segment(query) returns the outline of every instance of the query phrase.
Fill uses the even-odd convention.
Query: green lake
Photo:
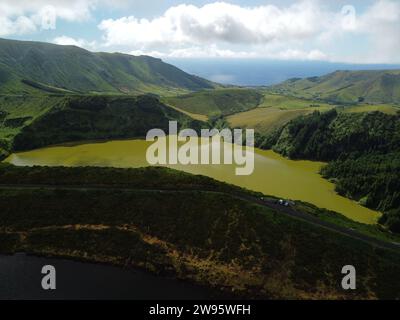
[[[169,167],[191,173],[204,175],[252,190],[287,199],[300,200],[311,203],[319,207],[329,209],[340,213],[356,221],[371,224],[375,223],[381,214],[373,211],[335,193],[334,185],[320,176],[319,171],[324,164],[319,162],[288,160],[273,152],[255,149],[255,169],[252,175],[246,176],[235,176],[236,165],[168,165]],[[52,166],[99,166],[122,167],[141,167],[148,166],[146,159],[146,152],[151,143],[144,140],[122,140],[50,147],[31,151],[12,154],[4,161],[21,166],[43,165]]]

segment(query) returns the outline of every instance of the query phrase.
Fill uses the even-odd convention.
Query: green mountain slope
[[[385,103],[400,104],[400,70],[388,70],[384,71],[339,71],[320,77],[313,77],[305,79],[292,79],[278,85],[271,87],[273,91],[286,94],[307,98],[317,99],[339,103],[349,103],[353,104],[358,102],[377,103]]]
[[[125,93],[148,93],[173,94],[204,89],[215,87],[211,82],[186,73],[175,67],[165,63],[158,59],[146,56],[134,56],[117,53],[95,53],[73,46],[61,46],[47,43],[19,41],[0,39],[0,93],[30,93],[42,90],[38,86],[47,86],[84,93],[96,92]]]
[[[256,108],[262,101],[263,95],[256,90],[237,88],[225,88],[227,89],[207,90],[188,94],[176,97],[172,97],[166,98],[166,102],[180,109],[191,113],[211,116],[230,115],[239,112],[241,112]]]

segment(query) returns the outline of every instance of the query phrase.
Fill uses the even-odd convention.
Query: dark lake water
[[[19,254],[12,256],[0,255],[0,299],[75,299],[95,299],[150,300],[154,299],[163,300],[186,299],[209,299],[215,297],[215,293],[207,289],[174,279],[161,277],[139,270],[125,269],[111,266],[78,262],[66,260],[36,257],[23,254]],[[56,290],[46,291],[41,288],[42,277],[41,270],[44,265],[53,265],[56,269]]]

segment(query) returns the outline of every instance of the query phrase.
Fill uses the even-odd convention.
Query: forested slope
[[[180,127],[199,129],[207,124],[195,120],[163,104],[155,97],[147,95],[139,96],[86,96],[33,96],[17,98],[3,98],[4,104],[0,104],[0,112],[3,112],[3,119],[0,119],[0,146],[4,154],[8,151],[14,151],[31,149],[59,143],[98,139],[110,139],[144,137],[150,129],[159,128],[168,131],[168,125],[170,120],[178,121]]]
[[[378,112],[353,114],[341,113],[333,110],[326,113],[315,112],[311,115],[297,118],[270,135],[259,139],[260,146],[264,148],[272,148],[276,151],[288,157],[295,159],[306,159],[324,161],[330,161],[322,172],[325,177],[335,181],[339,193],[357,200],[368,207],[386,212],[381,222],[387,224],[392,231],[400,232],[400,115],[389,115]]]
[[[11,253],[22,251],[41,255],[60,256],[89,261],[111,263],[127,267],[134,266],[215,288],[236,297],[281,299],[400,299],[400,256],[396,253],[298,219],[292,218],[278,211],[235,197],[235,193],[250,194],[246,191],[208,178],[162,168],[130,169],[96,168],[20,168],[0,165],[0,177],[8,183],[14,183],[14,188],[0,188],[0,253]],[[357,268],[358,290],[344,291],[341,286],[342,267],[349,264],[363,267]],[[39,184],[38,188],[23,188],[25,183],[31,185]],[[87,188],[100,183],[104,188]],[[77,188],[62,188],[73,183]],[[122,186],[129,189],[119,190],[117,186]]]

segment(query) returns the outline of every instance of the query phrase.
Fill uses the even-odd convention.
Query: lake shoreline
[[[337,212],[355,221],[368,224],[376,224],[381,213],[363,206],[351,199],[343,197],[336,192],[334,183],[322,177],[320,173],[321,168],[326,163],[303,160],[293,160],[285,158],[271,150],[264,150],[255,148],[255,172],[252,176],[238,177],[234,175],[235,166],[195,165],[188,166],[180,165],[167,166],[171,168],[197,175],[203,175],[261,193],[295,201],[304,201],[329,210]],[[95,167],[136,168],[149,166],[146,160],[146,151],[151,142],[141,139],[133,139],[109,140],[99,140],[95,142],[78,142],[62,144],[58,146],[51,146],[26,152],[19,152],[13,154],[3,161],[20,166],[91,166]]]
[[[229,291],[232,288],[226,287],[216,287],[210,286],[210,284],[204,281],[200,282],[191,277],[183,277],[173,273],[174,272],[166,272],[162,269],[156,270],[153,268],[149,268],[142,265],[133,263],[129,265],[122,263],[122,260],[117,257],[109,257],[109,259],[100,259],[97,257],[90,257],[82,255],[75,255],[63,253],[51,252],[38,252],[26,251],[4,252],[0,252],[0,256],[9,257],[15,257],[22,256],[49,259],[55,259],[61,262],[65,261],[81,263],[94,266],[104,266],[115,267],[121,270],[125,270],[133,273],[138,272],[147,274],[160,279],[173,281],[198,288],[200,290],[204,290],[210,293],[210,297],[206,300],[235,299],[251,299],[244,294],[240,294]]]
[[[158,279],[162,282],[171,283],[176,283],[179,288],[181,286],[197,292],[197,291],[208,295],[201,298],[206,300],[225,299],[237,299],[240,297],[225,294],[217,289],[194,282],[187,279],[182,279],[168,275],[155,273],[145,268],[133,266],[123,266],[120,264],[107,261],[100,261],[82,257],[61,255],[58,254],[34,253],[18,251],[14,253],[6,253],[0,252],[0,259],[4,258],[8,260],[15,259],[20,259],[29,260],[33,259],[42,260],[47,263],[48,260],[54,260],[55,264],[75,263],[82,264],[91,269],[112,267],[111,273],[126,272],[132,276],[139,277],[148,277],[152,279]],[[101,292],[102,294],[107,295],[109,294],[105,288],[101,289],[98,290],[106,290]],[[8,280],[17,282],[20,279],[12,279],[8,278]],[[169,300],[166,296],[163,300]],[[0,268],[0,272],[5,271]],[[102,279],[98,279],[100,283]],[[187,300],[191,300],[191,298],[187,298]],[[197,300],[197,297],[192,298]],[[136,288],[132,288],[134,291]],[[43,275],[38,275],[39,277]]]

